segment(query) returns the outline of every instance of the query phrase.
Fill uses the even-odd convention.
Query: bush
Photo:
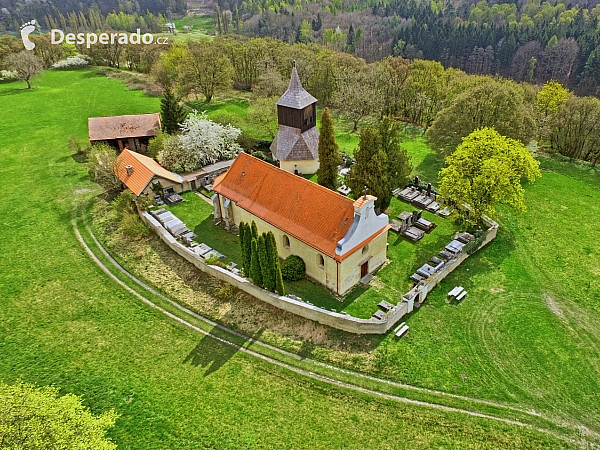
[[[135,215],[136,213],[135,197],[132,191],[128,189],[119,194],[113,201],[112,205],[117,215],[120,220],[129,215]]]
[[[109,198],[114,198],[122,189],[122,183],[115,174],[117,157],[116,152],[112,147],[102,143],[96,143],[92,145],[89,153],[87,165],[90,178],[104,188]]]
[[[304,278],[306,271],[306,267],[304,262],[302,258],[296,255],[291,255],[285,259],[282,265],[281,270],[283,279],[287,281],[297,281]]]
[[[18,78],[18,73],[15,71],[4,70],[0,70],[0,81],[5,81],[7,82],[12,81],[16,81],[20,78]]]
[[[134,240],[138,240],[149,236],[149,230],[141,220],[137,214],[128,214],[122,218],[121,223],[121,232],[129,238]]]
[[[86,58],[80,55],[74,55],[76,56],[71,56],[52,65],[52,68],[56,70],[65,70],[79,68],[87,66],[89,62]]]

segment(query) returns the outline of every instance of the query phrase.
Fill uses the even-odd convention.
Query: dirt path
[[[302,376],[353,391],[375,396],[384,399],[449,412],[459,413],[527,428],[550,435],[577,445],[582,443],[554,431],[534,426],[520,421],[470,410],[409,398],[381,392],[327,377],[289,364],[265,355],[208,332],[159,306],[130,287],[114,275],[111,271],[94,253],[84,240],[74,219],[72,223],[76,237],[84,249],[101,270],[109,276],[113,281],[147,305],[175,321],[197,332],[234,348],[239,351]],[[223,326],[194,312],[161,294],[130,273],[124,268],[106,251],[93,234],[87,225],[86,230],[102,253],[104,257],[108,259],[114,267],[133,281],[143,289],[167,302],[183,312],[211,326],[287,357],[310,362],[319,366],[359,378],[430,394],[438,395],[486,405],[493,406],[527,415],[541,417],[546,420],[560,426],[551,419],[544,417],[537,413],[494,402],[457,395],[413,386],[382,379],[346,370],[317,361],[308,359],[256,340],[236,331]]]

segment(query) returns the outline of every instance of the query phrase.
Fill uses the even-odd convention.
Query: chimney
[[[131,176],[133,172],[133,166],[131,165],[127,165],[125,168],[128,176]]]

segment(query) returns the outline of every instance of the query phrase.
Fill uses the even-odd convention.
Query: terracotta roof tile
[[[138,197],[156,175],[157,176],[178,183],[182,183],[183,179],[179,176],[165,169],[152,159],[148,157],[127,149],[121,152],[117,159],[116,173],[119,179]],[[128,173],[127,166],[131,166],[131,174]]]
[[[159,113],[154,113],[150,114],[124,115],[119,116],[97,117],[88,118],[89,141],[97,141],[136,137],[154,136],[161,126]]]
[[[217,178],[213,186],[214,191],[235,202],[239,207],[264,220],[277,228],[329,256],[335,257],[336,243],[346,235],[353,221],[354,215],[353,201],[348,198],[301,177],[282,170],[242,152],[228,171]]]

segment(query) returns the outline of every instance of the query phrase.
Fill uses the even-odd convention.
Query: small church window
[[[323,256],[320,254],[319,254],[317,259],[318,261],[318,265],[322,268],[324,268],[325,261]]]
[[[290,241],[287,235],[284,235],[283,238],[283,244],[286,249],[289,249],[290,247]]]
[[[362,248],[362,255],[364,255],[368,252],[369,248],[369,245],[368,244],[366,245]]]

